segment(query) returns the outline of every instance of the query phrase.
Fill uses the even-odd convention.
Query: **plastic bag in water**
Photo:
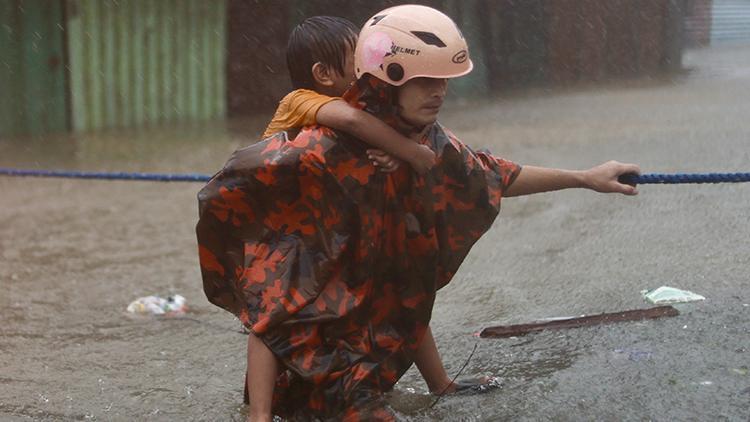
[[[126,310],[130,313],[145,315],[157,315],[180,314],[186,312],[186,299],[180,295],[175,295],[164,298],[154,295],[139,298],[129,304]]]
[[[650,302],[656,304],[665,304],[690,302],[704,300],[706,298],[702,296],[689,291],[677,289],[672,287],[662,286],[656,289],[640,291],[644,298]]]

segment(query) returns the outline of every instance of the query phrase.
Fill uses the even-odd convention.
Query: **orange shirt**
[[[310,125],[317,124],[316,116],[319,109],[328,102],[338,99],[338,97],[330,97],[311,90],[303,89],[297,89],[286,95],[280,102],[274,116],[265,131],[262,137],[264,139],[278,132]]]

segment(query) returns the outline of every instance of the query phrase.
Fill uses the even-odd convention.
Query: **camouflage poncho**
[[[521,170],[518,165],[469,148],[436,122],[421,140],[438,154],[437,164],[427,175],[415,175],[406,164],[390,175],[376,170],[365,156],[366,145],[351,136],[320,126],[306,127],[292,140],[283,132],[234,153],[225,166],[199,193],[200,218],[197,229],[204,289],[209,301],[231,312],[266,343],[280,361],[282,369],[275,391],[274,403],[277,414],[307,418],[337,418],[381,415],[386,410],[374,404],[382,392],[388,392],[413,362],[413,355],[429,323],[436,291],[449,282],[474,243],[489,229],[498,213],[503,193]],[[365,76],[344,98],[387,122],[392,121],[394,88],[376,79]]]

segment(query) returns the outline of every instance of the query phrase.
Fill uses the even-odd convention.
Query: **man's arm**
[[[318,110],[316,120],[319,124],[341,130],[351,134],[371,145],[408,163],[419,173],[423,173],[429,170],[435,163],[435,153],[428,147],[406,137],[377,118],[361,110],[354,108],[342,100],[335,100],[327,103]]]
[[[618,177],[627,173],[640,173],[640,168],[634,164],[625,164],[614,161],[610,161],[587,170],[578,171],[529,166],[523,166],[517,177],[503,195],[507,197],[525,195],[571,188],[585,188],[604,193],[621,193],[627,195],[637,195],[637,189],[633,186],[618,182]]]

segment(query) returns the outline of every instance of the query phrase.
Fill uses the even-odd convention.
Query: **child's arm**
[[[380,149],[410,164],[414,170],[420,173],[426,173],[435,163],[435,154],[429,147],[420,144],[404,136],[377,118],[361,110],[352,107],[342,100],[333,100],[321,106],[316,115],[316,120],[319,124],[347,132]]]

